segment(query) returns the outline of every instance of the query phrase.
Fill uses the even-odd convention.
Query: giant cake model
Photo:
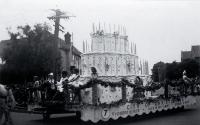
[[[93,33],[90,34],[91,38],[91,46],[90,51],[86,50],[90,48],[87,45],[83,47],[84,53],[81,58],[82,67],[81,72],[82,70],[82,76],[86,77],[87,76],[91,76],[91,72],[90,67],[94,67],[97,69],[98,75],[99,76],[123,76],[140,74],[147,75],[148,73],[148,65],[146,62],[143,66],[144,69],[142,74],[140,71],[142,66],[139,66],[139,59],[136,52],[136,45],[129,42],[128,40],[128,36],[123,32],[117,31],[110,33],[105,32],[105,30],[101,30],[100,27],[97,31],[93,30]]]

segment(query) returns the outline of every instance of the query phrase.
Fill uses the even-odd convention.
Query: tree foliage
[[[165,63],[160,61],[161,62],[159,62],[155,64],[154,65],[152,71],[153,76],[152,77],[155,82],[162,81],[164,80],[165,74]]]
[[[171,63],[167,63],[159,62],[155,64],[154,65],[152,71],[152,76],[154,81],[159,81],[159,74],[161,76],[161,80],[160,81],[163,81],[164,79],[175,80],[182,78],[182,74],[185,69],[187,73],[187,76],[191,78],[192,77],[197,77],[195,76],[200,75],[200,70],[199,72],[200,66],[200,65],[197,60],[191,59],[186,59],[188,60],[184,60],[181,62],[175,62],[175,61]],[[158,70],[159,69],[161,70]]]
[[[21,26],[17,27],[18,31],[19,32],[15,33],[9,31],[10,37],[9,46],[4,49],[2,59],[6,62],[3,66],[1,72],[1,77],[4,82],[18,82],[30,81],[34,75],[40,76],[41,77],[45,77],[49,72],[53,72],[56,66],[57,70],[61,69],[60,68],[60,56],[58,48],[56,46],[55,40],[54,36],[49,32],[50,27],[45,24],[36,24],[32,29],[29,25]]]

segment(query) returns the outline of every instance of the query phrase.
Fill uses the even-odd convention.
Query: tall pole
[[[158,67],[158,82],[162,81],[161,80],[160,67],[159,65]]]
[[[66,12],[63,12],[59,9],[51,9],[54,13],[55,11],[55,15],[54,15],[50,17],[46,17],[50,20],[53,20],[55,24],[54,27],[55,27],[54,34],[54,39],[55,37],[54,41],[55,39],[54,45],[55,49],[54,47],[55,50],[54,69],[53,68],[54,72],[54,78],[56,82],[57,78],[57,73],[58,75],[57,67],[58,63],[57,65],[57,59],[59,54],[58,51],[59,35],[59,31],[63,32],[64,32],[63,29],[64,31],[64,27],[61,25],[60,24],[60,20],[63,19],[69,19],[71,17],[76,17],[74,16],[69,16],[64,13]]]

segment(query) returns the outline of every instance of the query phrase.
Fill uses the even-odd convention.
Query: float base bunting
[[[113,119],[115,120],[121,117],[124,118],[130,116],[132,117],[136,115],[149,114],[150,112],[154,113],[157,111],[161,111],[179,108],[184,106],[185,107],[193,105],[196,103],[196,98],[192,96],[188,96],[186,97],[180,97],[180,99],[178,100],[171,99],[167,100],[161,99],[156,102],[150,102],[152,103],[146,102],[144,102],[140,104],[134,103],[126,103],[123,105],[115,106],[111,107],[107,106],[103,107],[99,106],[86,106],[81,109],[81,120],[86,121],[91,121],[95,123],[96,123],[101,120],[104,121],[108,121],[109,119]]]

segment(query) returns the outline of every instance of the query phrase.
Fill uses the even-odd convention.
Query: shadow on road
[[[159,119],[164,117],[165,118],[174,117],[181,114],[182,115],[186,115],[186,116],[196,112],[198,112],[199,109],[187,109],[183,110],[179,109],[181,110],[175,110],[159,112],[152,114],[154,113],[147,114],[149,115],[144,115],[132,117],[129,117],[125,119],[119,118],[121,119],[115,120],[110,120],[107,122],[102,122],[102,121],[97,123],[97,125],[104,125],[113,124],[117,125],[124,124],[129,124],[134,123],[134,124],[138,123],[142,121],[142,122],[154,119],[154,120]],[[74,116],[67,116],[63,117],[58,117],[52,118],[47,121],[43,121],[42,119],[36,120],[30,120],[36,124],[49,125],[60,125],[64,124],[73,125],[89,125],[87,124],[91,125],[94,123],[88,122],[83,122]]]

